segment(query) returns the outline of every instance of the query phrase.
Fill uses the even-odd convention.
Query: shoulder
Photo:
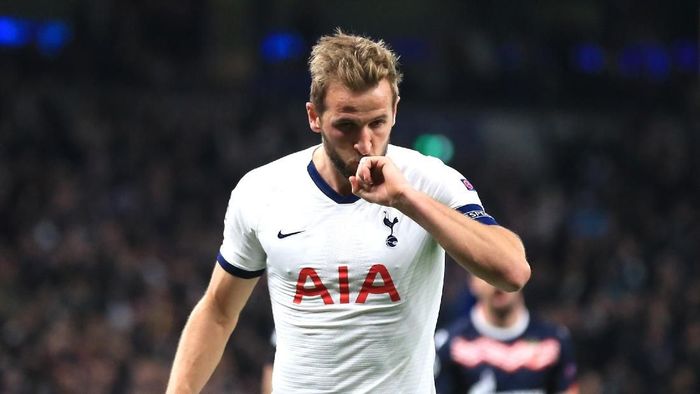
[[[461,172],[447,165],[439,159],[421,154],[421,153],[411,149],[390,145],[388,150],[387,155],[410,183],[416,188],[448,206],[456,209],[467,206],[479,212],[483,211],[483,205],[474,187]],[[497,224],[489,215],[490,220],[485,221],[486,224]]]
[[[387,155],[399,168],[406,169],[413,169],[418,170],[425,166],[429,166],[434,168],[446,166],[440,159],[425,155],[415,150],[390,144],[387,151]]]
[[[314,146],[290,154],[251,170],[243,176],[236,187],[238,189],[256,194],[267,191],[272,191],[279,188],[283,188],[291,182],[295,181],[301,176],[307,172],[306,168],[311,159],[311,155],[316,146]]]
[[[408,148],[390,145],[386,155],[389,157],[409,181],[415,184],[422,185],[426,185],[439,184],[443,182],[449,177],[460,177],[452,168],[448,166],[441,160],[437,158],[425,155],[417,151]]]
[[[570,341],[570,332],[566,326],[550,321],[543,319],[538,316],[532,316],[528,330],[532,335],[536,335],[543,338],[554,338],[561,342]]]
[[[462,336],[466,337],[471,336],[473,331],[475,330],[472,320],[470,316],[465,316],[456,320],[447,327],[446,330],[450,337]]]

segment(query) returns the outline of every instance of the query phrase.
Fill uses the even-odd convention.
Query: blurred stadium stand
[[[104,393],[163,392],[181,326],[206,285],[221,239],[223,216],[231,188],[247,170],[318,141],[308,130],[303,105],[309,94],[305,59],[314,40],[336,27],[385,39],[401,55],[405,80],[393,142],[411,147],[424,134],[443,135],[455,148],[450,164],[469,177],[494,217],[523,236],[534,272],[526,296],[535,310],[570,327],[575,342],[582,391],[612,393],[700,393],[700,131],[698,115],[698,5],[689,1],[542,1],[536,3],[447,1],[429,5],[415,1],[361,2],[322,1],[80,0],[69,2],[12,0],[0,3],[0,393]],[[264,283],[257,288],[207,392],[256,393],[272,320]],[[464,311],[463,273],[449,263],[440,325]]]

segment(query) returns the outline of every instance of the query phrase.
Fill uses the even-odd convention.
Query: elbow
[[[504,273],[502,286],[500,286],[502,291],[511,292],[519,291],[524,287],[531,277],[531,269],[529,263],[524,259],[518,262],[512,265],[508,272]]]
[[[236,326],[239,318],[239,313],[233,313],[225,307],[225,304],[218,297],[205,293],[204,297],[203,297],[195,308],[195,312],[198,312],[202,314],[204,319],[211,322],[230,334]]]

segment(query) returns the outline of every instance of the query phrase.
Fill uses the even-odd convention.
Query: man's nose
[[[372,144],[371,132],[368,126],[361,128],[358,139],[354,146],[354,147],[362,156],[371,154]]]

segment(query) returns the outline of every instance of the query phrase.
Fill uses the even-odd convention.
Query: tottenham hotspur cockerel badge
[[[390,230],[391,231],[389,236],[387,237],[386,241],[386,245],[390,247],[395,247],[398,242],[398,241],[397,237],[393,235],[393,229],[394,225],[398,222],[398,218],[394,216],[393,220],[389,220],[388,216],[387,215],[387,211],[384,211],[385,215],[383,222]]]

